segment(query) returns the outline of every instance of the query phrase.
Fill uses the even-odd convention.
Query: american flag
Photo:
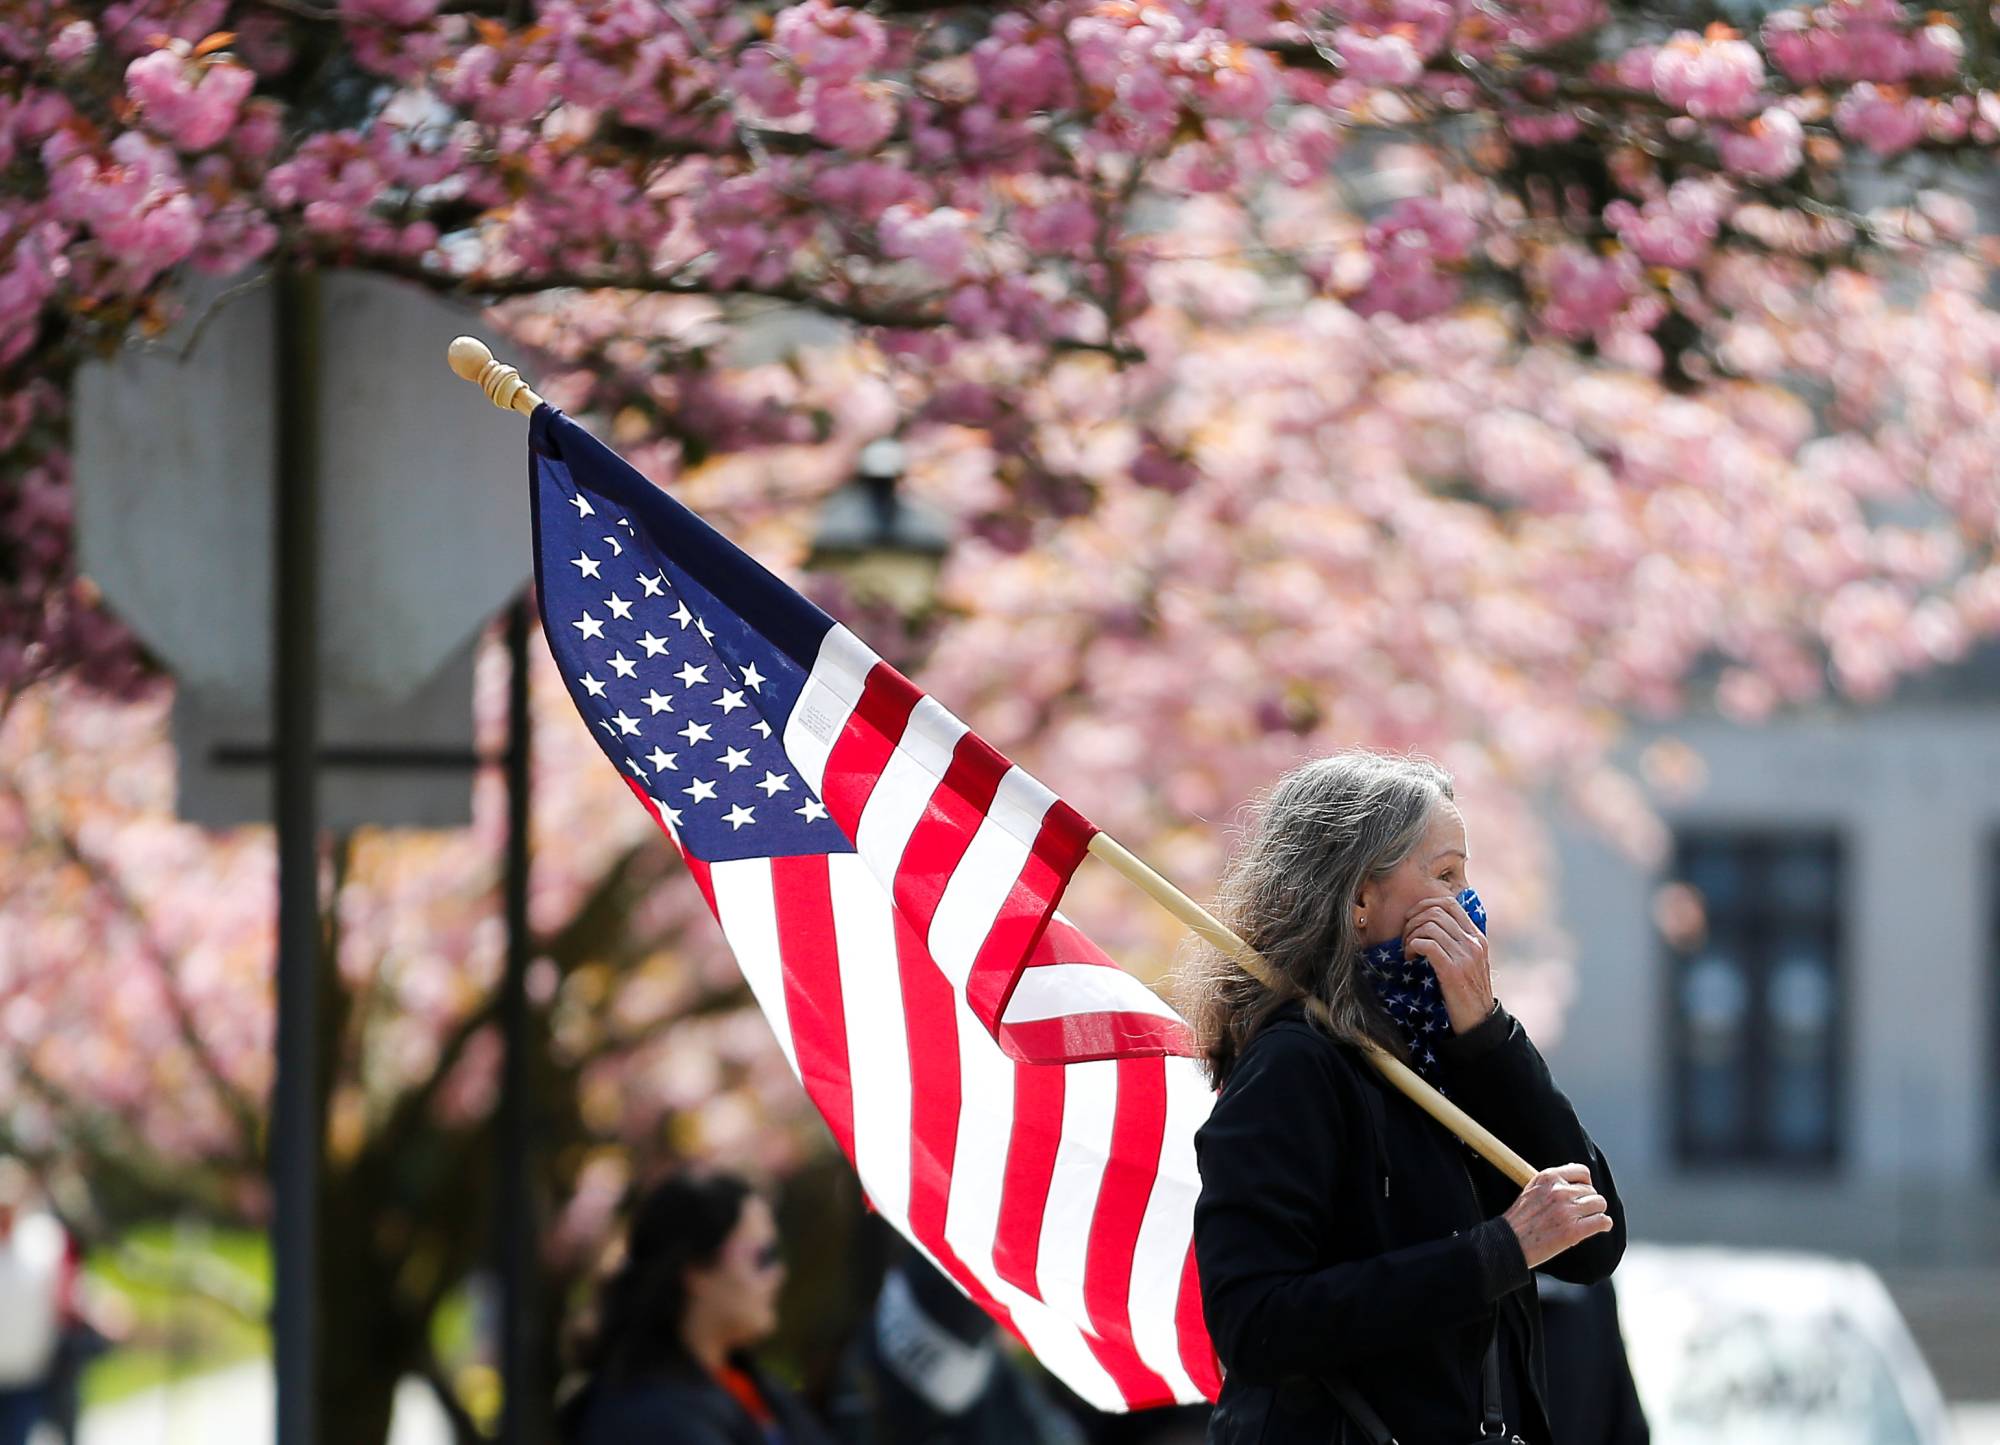
[[[576,704],[606,754],[677,848],[715,915],[786,1057],[879,1211],[1070,1388],[1098,1408],[1120,1410],[1214,1398],[1221,1382],[1200,1311],[1191,1218],[1198,1187],[1192,1136],[1212,1105],[1184,1021],[1073,926],[1055,906],[1096,829],[873,653],[858,638],[650,482],[558,410],[544,403],[530,418],[530,469],[539,601],[546,636]]]

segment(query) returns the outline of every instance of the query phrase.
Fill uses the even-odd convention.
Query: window
[[[1841,1014],[1841,849],[1831,833],[1686,832],[1676,841],[1675,878],[1693,888],[1704,904],[1706,929],[1668,950],[1675,1148],[1682,1163],[1827,1167],[1837,1157]]]

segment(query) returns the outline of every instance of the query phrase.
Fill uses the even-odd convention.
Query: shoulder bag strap
[[[1324,1377],[1329,1389],[1348,1416],[1362,1430],[1370,1445],[1397,1445],[1395,1438],[1383,1421],[1343,1376],[1329,1375]],[[1499,1334],[1497,1328],[1482,1361],[1482,1440],[1502,1438],[1507,1434],[1500,1391]]]
[[[1348,1417],[1361,1429],[1370,1445],[1398,1445],[1393,1435],[1381,1419],[1347,1380],[1344,1376],[1331,1375],[1324,1377],[1329,1388]]]

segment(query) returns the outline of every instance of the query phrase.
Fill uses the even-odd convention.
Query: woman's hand
[[[1502,1216],[1514,1231],[1530,1269],[1594,1235],[1615,1227],[1604,1197],[1593,1189],[1588,1167],[1580,1164],[1568,1164],[1539,1171]]]
[[[1405,923],[1405,951],[1429,960],[1437,976],[1453,1032],[1462,1034],[1482,1023],[1494,1009],[1494,999],[1486,939],[1454,896],[1422,900]]]

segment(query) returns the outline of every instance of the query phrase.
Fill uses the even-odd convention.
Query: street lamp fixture
[[[859,454],[854,477],[827,498],[820,511],[808,566],[840,578],[857,604],[887,606],[905,618],[921,616],[933,602],[937,576],[953,536],[948,521],[935,510],[900,496],[898,486],[905,469],[905,450],[898,438],[884,437],[868,443]]]

